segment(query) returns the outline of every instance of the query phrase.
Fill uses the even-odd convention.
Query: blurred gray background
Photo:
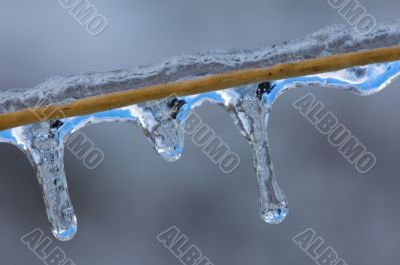
[[[180,264],[156,239],[156,235],[174,224],[216,265],[229,264],[275,265],[297,264],[313,264],[312,260],[292,242],[292,237],[310,226],[350,264],[398,264],[400,239],[399,221],[400,149],[399,91],[400,82],[395,82],[381,93],[368,97],[359,97],[343,92],[320,88],[291,90],[279,99],[272,112],[269,134],[276,175],[289,200],[290,212],[286,221],[279,225],[264,224],[259,217],[257,183],[252,164],[250,147],[234,126],[229,115],[216,106],[205,105],[199,112],[204,121],[221,136],[241,158],[240,168],[230,175],[225,175],[187,138],[183,157],[175,163],[164,162],[153,150],[140,129],[126,124],[103,124],[83,129],[93,142],[105,152],[106,160],[97,170],[89,170],[68,151],[65,158],[66,170],[71,197],[78,215],[79,231],[72,241],[64,243],[55,241],[76,264]],[[90,71],[107,71],[155,62],[184,52],[201,51],[213,48],[246,48],[267,46],[307,34],[331,24],[346,23],[325,0],[208,0],[196,1],[168,0],[164,1],[138,0],[90,1],[109,21],[108,29],[98,37],[90,36],[57,1],[2,0],[0,6],[0,87],[32,87],[54,75],[64,75]],[[43,264],[20,241],[21,236],[38,227],[51,236],[38,184],[33,170],[24,154],[8,144],[0,144],[0,211],[0,264]],[[361,175],[292,106],[292,102],[311,91],[377,156],[377,165],[369,174]],[[396,0],[359,0],[380,21],[396,19],[399,15],[400,2]]]

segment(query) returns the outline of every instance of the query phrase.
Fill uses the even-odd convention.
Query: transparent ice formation
[[[168,161],[174,161],[180,158],[183,149],[184,137],[183,123],[193,109],[208,101],[224,107],[231,115],[236,125],[249,142],[254,152],[254,167],[257,173],[260,197],[260,211],[263,220],[269,223],[280,223],[288,215],[288,203],[275,178],[268,146],[267,128],[271,108],[277,97],[287,89],[302,86],[322,86],[346,90],[361,95],[368,95],[383,89],[400,73],[400,62],[394,62],[353,68],[336,72],[269,82],[196,95],[171,98],[167,100],[149,102],[89,115],[33,124],[7,130],[0,132],[0,142],[5,142],[15,145],[26,153],[37,173],[53,234],[60,240],[70,240],[77,231],[77,221],[69,195],[63,162],[64,146],[68,139],[78,130],[91,124],[106,122],[130,122],[141,127],[157,152]],[[87,97],[141,87],[184,80],[209,75],[258,67],[267,67],[276,64],[354,51],[400,45],[400,21],[380,23],[371,34],[362,35],[353,29],[335,25],[312,34],[283,44],[261,49],[217,50],[201,53],[182,55],[165,61],[159,64],[103,73],[88,73],[77,75],[53,77],[31,89],[3,89],[0,94],[0,113],[12,112],[26,108],[45,106],[51,104],[62,104]]]
[[[0,113],[11,112],[27,108],[55,104],[62,104],[87,97],[130,89],[179,81],[209,75],[252,68],[273,66],[277,64],[349,52],[400,45],[400,20],[380,23],[376,26],[373,32],[367,35],[360,34],[357,30],[340,25],[333,25],[314,33],[270,47],[253,49],[238,49],[226,50],[222,49],[190,54],[185,54],[169,59],[157,64],[101,73],[97,72],[92,72],[67,76],[55,76],[30,89],[12,88],[2,89],[0,95]]]
[[[205,102],[210,102],[224,107],[230,114],[243,136],[247,138],[253,150],[254,156],[254,167],[256,171],[259,187],[259,199],[261,218],[268,223],[281,223],[288,213],[288,204],[285,195],[279,186],[274,173],[268,143],[267,133],[270,110],[278,96],[290,88],[308,86],[321,86],[346,90],[361,95],[369,95],[377,92],[384,88],[400,74],[400,62],[393,62],[352,68],[340,71],[315,75],[268,82],[185,97],[174,97],[161,101],[154,101],[89,115],[33,124],[7,130],[0,132],[0,141],[15,145],[26,153],[37,172],[37,176],[42,192],[53,234],[60,240],[70,240],[77,231],[77,219],[69,196],[63,161],[64,145],[69,137],[78,130],[91,124],[106,122],[130,122],[141,127],[157,152],[168,161],[174,161],[180,158],[183,149],[184,137],[183,123],[193,109]]]

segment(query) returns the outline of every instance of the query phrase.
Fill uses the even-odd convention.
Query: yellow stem
[[[119,108],[146,101],[162,99],[171,95],[184,96],[235,87],[255,83],[282,79],[316,74],[341,70],[352,67],[400,60],[400,46],[367,50],[324,57],[280,64],[265,68],[246,69],[237,71],[233,71],[195,79],[186,81],[155,85],[151,86],[106,94],[76,100],[71,103],[60,105],[52,105],[36,108],[30,108],[8,113],[0,114],[0,130],[12,128],[37,122],[49,120],[84,115]]]

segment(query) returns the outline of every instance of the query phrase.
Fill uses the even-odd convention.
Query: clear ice
[[[206,102],[217,104],[225,108],[231,115],[242,135],[246,137],[253,149],[254,157],[254,166],[257,176],[259,187],[259,201],[261,217],[265,222],[274,224],[282,222],[288,213],[288,203],[285,195],[279,186],[274,173],[268,142],[267,132],[269,115],[274,102],[283,92],[291,88],[309,86],[320,86],[345,90],[361,95],[368,95],[378,92],[392,82],[400,73],[400,62],[393,62],[352,68],[335,72],[268,82],[184,97],[174,97],[161,101],[153,101],[89,115],[38,123],[11,129],[0,132],[0,142],[6,142],[14,145],[26,153],[37,173],[37,178],[41,188],[48,217],[54,236],[60,240],[70,240],[77,231],[77,219],[69,196],[63,161],[64,145],[74,132],[88,125],[106,122],[130,122],[143,128],[145,134],[158,153],[168,161],[174,161],[180,158],[183,150],[184,136],[183,123],[192,110]]]
[[[207,75],[211,75],[246,69],[269,67],[281,63],[285,63],[331,55],[400,45],[400,19],[390,22],[378,23],[371,34],[362,34],[352,27],[348,28],[342,25],[332,25],[311,34],[289,41],[269,47],[250,49],[218,49],[201,52],[185,54],[164,60],[158,63],[144,66],[137,66],[122,70],[103,72],[91,72],[66,76],[55,76],[50,78],[34,87],[26,89],[16,88],[5,88],[0,91],[0,113],[12,112],[24,109],[53,104],[65,104],[75,100],[98,95],[155,85],[175,82]]]

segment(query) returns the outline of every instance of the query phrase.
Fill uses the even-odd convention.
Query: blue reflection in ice
[[[393,62],[352,68],[340,71],[274,81],[266,84],[264,90],[260,90],[259,84],[183,97],[171,97],[162,101],[154,101],[84,116],[63,119],[58,121],[44,122],[15,128],[0,132],[0,142],[13,144],[26,153],[37,172],[37,177],[41,186],[49,220],[52,226],[53,233],[59,240],[70,240],[77,231],[77,223],[72,204],[70,200],[63,162],[64,145],[70,136],[78,130],[88,125],[106,122],[129,122],[141,127],[156,151],[165,159],[169,161],[174,161],[180,158],[182,153],[184,140],[183,123],[192,110],[206,102],[217,104],[223,107],[229,112],[240,131],[248,140],[254,151],[254,166],[257,173],[260,195],[259,199],[261,216],[268,223],[281,223],[288,213],[288,206],[285,194],[280,188],[274,175],[268,144],[267,129],[270,110],[276,99],[288,89],[307,86],[320,86],[344,90],[361,95],[368,95],[378,92],[391,83],[400,73],[400,62]]]

